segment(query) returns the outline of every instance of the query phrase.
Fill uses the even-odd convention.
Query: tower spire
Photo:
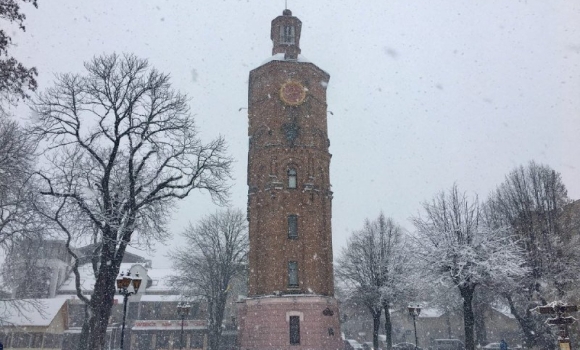
[[[284,53],[285,59],[296,59],[301,52],[299,44],[300,40],[302,22],[297,17],[293,16],[291,11],[286,7],[281,16],[276,17],[272,22],[271,31],[271,39],[273,42],[273,46],[272,55]]]

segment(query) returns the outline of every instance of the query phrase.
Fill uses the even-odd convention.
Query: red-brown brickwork
[[[333,350],[342,348],[337,300],[333,298],[334,290],[331,224],[332,194],[329,175],[330,159],[327,120],[326,87],[330,78],[328,74],[313,64],[302,60],[298,43],[301,35],[301,22],[286,9],[283,15],[272,21],[273,59],[252,71],[249,79],[248,132],[250,142],[248,160],[248,211],[250,246],[249,257],[249,298],[239,304],[238,313],[239,326],[238,343],[242,350],[318,349]],[[298,344],[294,337],[299,333]]]
[[[331,233],[331,193],[329,179],[330,155],[328,151],[326,96],[326,86],[329,76],[312,64],[292,61],[272,61],[250,73],[249,110],[249,125],[250,147],[248,164],[250,255],[250,274],[249,295],[254,296],[285,292],[327,295],[333,295],[332,242]],[[280,89],[289,80],[302,85],[306,91],[305,100],[299,106],[289,106],[280,97]],[[299,286],[290,288],[288,278],[288,261],[297,261]],[[288,239],[288,215],[297,215],[297,239]],[[291,168],[296,171],[296,188],[289,188],[288,172]]]
[[[335,350],[344,348],[340,335],[338,307],[336,299],[328,297],[304,296],[286,296],[284,297],[272,297],[248,299],[238,305],[238,316],[240,329],[248,330],[239,334],[241,345],[240,350],[252,349],[271,350],[318,350],[322,349]],[[289,325],[289,316],[298,316],[300,320],[300,344],[290,345]]]

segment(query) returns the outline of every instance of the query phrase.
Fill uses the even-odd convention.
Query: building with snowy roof
[[[47,281],[42,283],[42,287],[47,289],[40,294],[46,298],[20,300],[15,304],[6,303],[0,304],[0,340],[4,345],[4,349],[61,349],[68,350],[76,349],[80,338],[85,312],[85,304],[78,298],[75,283],[75,275],[71,268],[71,258],[63,241],[52,240],[43,242],[36,264],[42,263],[47,269]],[[205,349],[207,328],[205,303],[201,300],[187,299],[191,307],[188,314],[182,320],[177,311],[177,305],[184,301],[184,297],[170,287],[169,279],[175,272],[171,269],[156,269],[152,267],[151,260],[127,252],[120,267],[121,272],[129,272],[133,275],[139,274],[143,281],[139,290],[128,298],[124,345],[125,350],[136,349],[142,350],[155,349],[180,349],[181,329],[183,320],[183,349]],[[90,300],[96,281],[90,256],[95,247],[87,247],[72,249],[79,257],[80,293]],[[115,349],[119,348],[123,315],[124,299],[122,295],[115,295],[106,338],[107,349]],[[235,336],[233,341],[225,342],[226,346],[235,343]]]
[[[206,338],[207,328],[205,303],[201,300],[187,300],[191,307],[189,313],[182,320],[178,314],[177,307],[185,298],[172,289],[169,283],[169,279],[175,272],[171,269],[154,269],[146,259],[144,264],[123,262],[120,268],[120,272],[129,272],[134,276],[138,274],[142,279],[142,283],[136,293],[128,298],[126,326],[124,343],[126,349],[137,349],[141,350],[156,349],[180,349],[181,327],[183,320],[183,349],[204,349],[206,345]],[[84,303],[76,297],[75,278],[74,273],[70,272],[69,278],[58,288],[58,297],[68,298],[69,319],[68,328],[64,332],[62,350],[74,350],[79,341],[84,317]],[[117,349],[120,343],[124,301],[123,296],[116,294],[106,335],[106,343],[109,349]],[[91,264],[86,264],[79,267],[80,276],[80,288],[83,294],[90,299],[95,283],[95,278]]]
[[[0,340],[3,344],[5,349],[45,349],[56,350],[61,348],[63,333],[66,331],[68,323],[68,306],[66,299],[58,298],[56,299],[25,299],[13,301],[0,301]]]

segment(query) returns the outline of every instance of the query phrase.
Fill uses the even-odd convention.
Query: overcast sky
[[[289,0],[288,6],[303,23],[301,46],[303,56],[331,74],[328,93],[330,151],[333,155],[330,174],[333,187],[333,237],[336,257],[351,231],[361,227],[365,218],[374,218],[382,211],[410,230],[409,218],[419,212],[421,203],[456,182],[462,190],[484,197],[515,167],[533,160],[560,171],[571,198],[580,199],[580,2],[571,0],[446,0],[407,0],[331,1]],[[189,95],[202,137],[208,140],[221,133],[228,141],[231,153],[236,160],[231,205],[246,209],[247,112],[239,108],[247,106],[248,73],[271,55],[270,22],[284,10],[284,0],[189,0],[120,0],[39,0],[39,10],[25,5],[27,32],[14,32],[15,47],[12,52],[26,64],[38,67],[40,91],[52,84],[54,73],[82,72],[82,64],[97,54],[117,52],[135,53],[171,76],[175,88]],[[216,210],[207,195],[195,193],[181,203],[173,216],[174,239],[156,250],[154,267],[169,267],[169,262],[163,256],[167,249],[180,243],[178,234],[188,223]]]

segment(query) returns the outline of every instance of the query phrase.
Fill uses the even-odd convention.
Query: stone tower
[[[300,56],[301,21],[292,15],[291,10],[286,10],[272,21],[271,36],[273,43],[272,57],[262,65],[250,72],[248,116],[249,121],[248,194],[248,213],[250,241],[248,298],[239,305],[239,349],[342,349],[340,336],[338,306],[334,298],[331,217],[332,193],[329,180],[330,155],[327,128],[326,89],[330,75]]]

